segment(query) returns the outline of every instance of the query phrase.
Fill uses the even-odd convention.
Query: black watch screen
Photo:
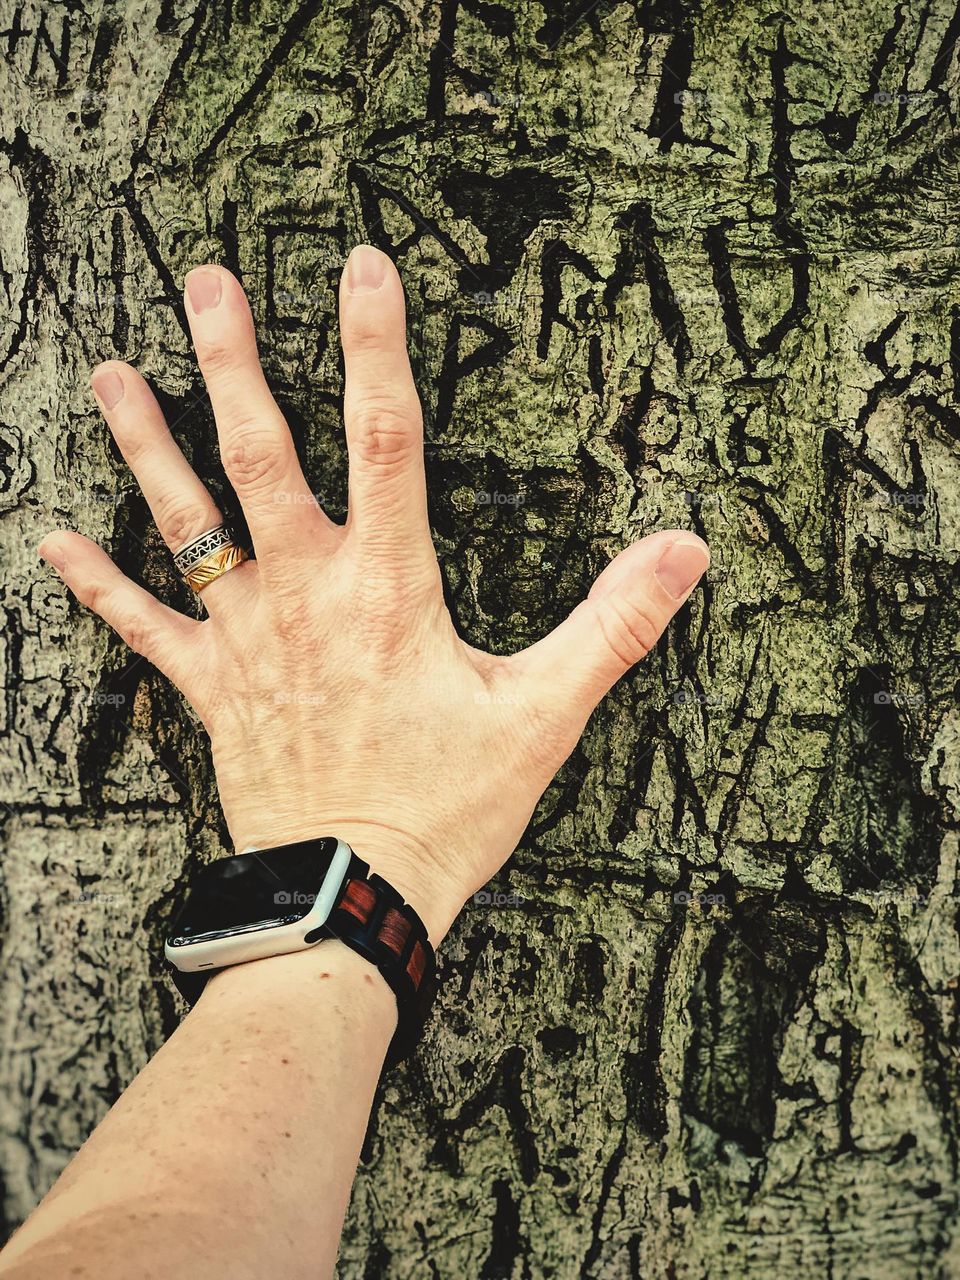
[[[181,945],[253,929],[295,923],[308,914],[322,886],[338,844],[337,838],[323,838],[220,859],[204,867],[197,875],[191,891],[171,926],[169,945]]]

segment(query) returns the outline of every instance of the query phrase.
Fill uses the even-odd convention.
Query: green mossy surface
[[[468,907],[445,947],[446,989],[419,1058],[384,1085],[342,1244],[342,1277],[623,1278],[904,1280],[956,1274],[958,669],[960,280],[956,12],[949,4],[633,4],[361,3],[214,5],[155,3],[25,9],[22,34],[8,34],[0,151],[2,534],[7,563],[2,1006],[0,1148],[8,1222],[22,1218],[178,1015],[156,960],[167,905],[186,870],[222,838],[206,748],[176,696],[37,569],[32,548],[54,522],[80,527],[171,602],[187,605],[133,483],[111,451],[85,386],[91,363],[127,358],[149,376],[198,471],[220,485],[212,422],[201,394],[178,299],[184,271],[201,260],[220,260],[241,275],[258,320],[265,363],[315,490],[335,514],[346,500],[334,286],[349,246],[367,239],[394,255],[408,290],[410,344],[425,410],[432,520],[454,617],[473,644],[510,652],[559,622],[614,551],[653,527],[696,528],[714,549],[709,580],[654,655],[612,693],[543,803],[498,887],[525,898],[519,908]],[[81,883],[100,896],[65,916],[52,906]]]

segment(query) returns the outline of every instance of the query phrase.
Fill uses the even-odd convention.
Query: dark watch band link
[[[396,997],[398,1005],[398,1024],[386,1057],[387,1067],[403,1059],[417,1043],[436,994],[436,974],[435,955],[420,917],[391,885],[377,874],[368,877],[369,865],[353,853],[340,896],[334,905],[324,928],[325,933],[338,939],[376,966]]]

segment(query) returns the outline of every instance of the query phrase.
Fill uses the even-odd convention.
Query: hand
[[[540,796],[580,736],[588,717],[608,689],[651,648],[708,565],[708,549],[696,535],[677,531],[656,532],[621,553],[600,575],[586,600],[548,637],[512,657],[493,657],[460,640],[445,606],[427,515],[420,408],[407,356],[402,285],[388,257],[361,245],[350,255],[340,287],[340,318],[346,377],[344,411],[350,468],[348,520],[340,527],[326,516],[311,496],[285,422],[263,378],[249,306],[237,281],[221,266],[198,267],[186,279],[187,316],[217,423],[222,462],[246,515],[257,558],[227,572],[202,592],[209,617],[201,622],[174,611],[124,576],[98,546],[73,531],[49,534],[40,549],[77,597],[171,679],[191,703],[210,735],[221,802],[236,849],[340,834],[418,910],[436,944],[469,896],[492,876],[513,851]],[[91,383],[117,443],[142,488],[165,543],[174,551],[221,521],[221,514],[177,447],[146,384],[130,365],[109,361],[95,369]]]

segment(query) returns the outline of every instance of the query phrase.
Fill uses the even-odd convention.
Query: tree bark
[[[395,257],[408,288],[411,349],[425,410],[432,517],[452,612],[472,644],[511,652],[561,620],[612,553],[646,530],[680,524],[707,536],[715,555],[708,582],[653,655],[606,700],[487,900],[470,903],[443,950],[444,993],[418,1058],[383,1084],[344,1238],[340,1274],[350,1280],[809,1277],[897,1280],[958,1274],[957,1173],[958,605],[960,282],[956,11],[951,4],[796,5],[452,0],[24,5],[6,2],[0,27],[6,63],[0,144],[0,330],[5,659],[0,1096],[0,1164],[8,1229],[24,1216],[179,1016],[160,962],[163,925],[189,871],[224,840],[204,737],[173,690],[72,602],[34,553],[44,531],[78,526],[171,603],[192,607],[86,390],[89,367],[104,357],[131,360],[152,382],[189,457],[223,498],[213,427],[188,342],[179,289],[190,265],[221,260],[243,279],[259,323],[264,362],[313,484],[335,516],[346,502],[334,285],[349,246],[367,239]]]

